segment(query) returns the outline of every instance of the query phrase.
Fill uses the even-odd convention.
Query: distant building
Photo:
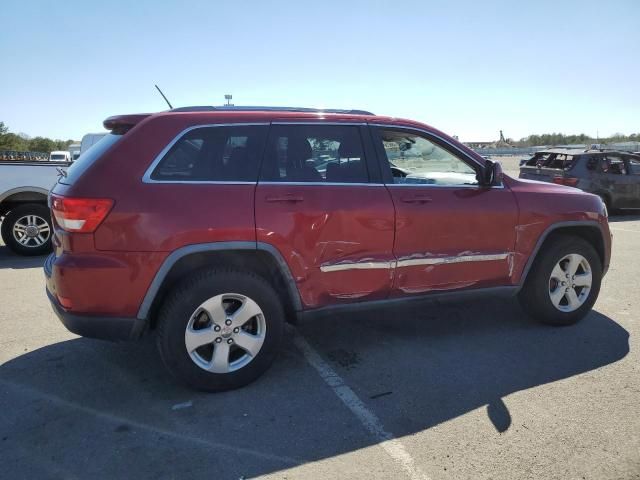
[[[490,142],[464,142],[465,145],[473,149],[494,148],[515,148],[507,142],[503,134],[503,130],[500,130],[500,136],[498,141]]]

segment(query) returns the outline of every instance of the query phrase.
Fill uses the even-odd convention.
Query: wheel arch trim
[[[19,187],[8,190],[0,194],[0,203],[4,202],[10,197],[16,194],[21,193],[28,193],[41,194],[45,196],[45,200],[49,193],[49,190],[40,187],[30,186],[25,186],[23,187]]]
[[[296,311],[302,311],[302,304],[297,286],[288,265],[279,251],[272,245],[264,242],[242,241],[225,241],[208,243],[192,244],[176,249],[168,255],[154,277],[147,291],[138,311],[137,318],[147,320],[153,303],[168,274],[177,262],[188,255],[207,252],[238,251],[263,251],[272,256],[286,282],[289,295]]]
[[[534,262],[537,258],[543,244],[550,234],[565,228],[578,227],[588,227],[597,229],[600,233],[604,245],[606,245],[606,241],[601,224],[595,220],[584,220],[580,221],[566,221],[555,223],[546,228],[542,234],[539,237],[536,244],[529,257],[520,277],[518,285],[518,291],[523,287],[525,282]],[[606,258],[602,260],[606,261]]]

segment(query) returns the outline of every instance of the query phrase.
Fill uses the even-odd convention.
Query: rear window
[[[542,152],[538,152],[526,162],[526,166],[543,166],[544,164],[548,159],[551,154],[549,153]]]
[[[65,156],[64,154],[51,154],[50,159],[54,161],[64,161],[66,157]]]
[[[74,183],[88,168],[122,137],[122,135],[111,134],[107,134],[77,158],[66,171],[67,175],[65,176],[60,176],[59,183],[70,185]]]
[[[225,127],[204,127],[191,130],[174,143],[155,166],[149,177],[152,181],[173,182],[223,181],[228,182],[257,182],[259,160],[263,150],[267,132],[266,126],[227,126]]]

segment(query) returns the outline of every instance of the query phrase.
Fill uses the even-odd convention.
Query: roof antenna
[[[158,86],[159,85],[155,85],[155,87],[159,92],[165,101],[168,105],[170,109],[174,109],[173,108],[171,104],[166,97],[162,91]]]

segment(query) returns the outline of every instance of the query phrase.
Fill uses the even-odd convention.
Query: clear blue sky
[[[100,131],[102,119],[113,114],[164,110],[166,106],[152,85],[158,83],[175,106],[222,103],[224,93],[233,93],[235,104],[309,106],[368,109],[376,113],[418,119],[466,140],[496,140],[500,128],[511,138],[554,131],[603,135],[640,132],[640,0],[578,1],[402,1],[185,1],[64,1],[2,0],[0,38],[0,117],[13,131],[59,138],[80,138],[86,132]]]

